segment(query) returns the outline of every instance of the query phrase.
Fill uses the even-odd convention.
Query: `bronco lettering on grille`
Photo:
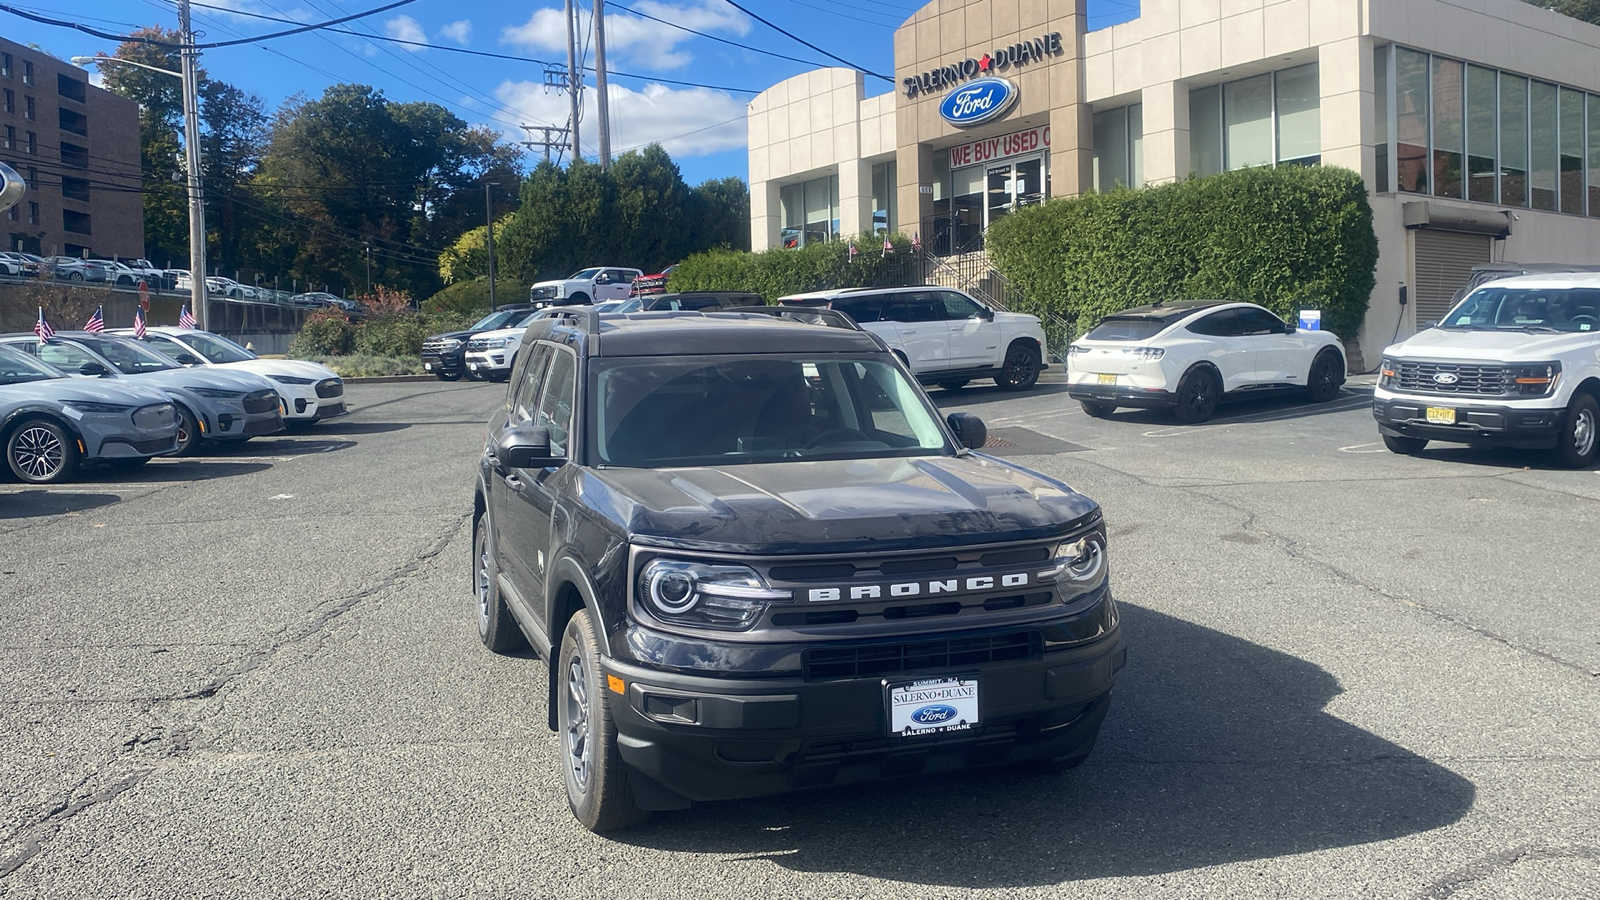
[[[945,593],[978,592],[1001,588],[1022,587],[1031,583],[1031,575],[1024,573],[997,576],[979,576],[922,582],[914,582],[852,586],[848,588],[815,588],[808,591],[807,595],[809,602],[833,602],[845,599],[853,600],[875,600],[887,597],[898,598]]]

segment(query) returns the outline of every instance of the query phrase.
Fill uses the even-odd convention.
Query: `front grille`
[[[488,346],[488,339],[475,339],[467,341],[466,348],[467,352],[482,352],[487,350]]]
[[[1042,657],[1043,640],[1039,632],[1031,630],[989,635],[843,647],[817,648],[804,651],[802,658],[803,676],[809,680],[893,675],[924,670],[978,666],[992,662],[1031,659]]]
[[[341,380],[337,378],[330,378],[317,383],[315,388],[317,397],[325,399],[343,396],[343,385]]]
[[[320,417],[329,417],[343,414],[345,410],[344,402],[339,402],[322,405],[317,412]]]
[[[456,339],[433,339],[424,341],[422,348],[423,353],[428,354],[437,354],[451,351],[457,348],[461,342]]]
[[[152,455],[169,451],[174,448],[175,439],[170,437],[163,439],[157,439],[139,442],[130,442],[130,446],[139,453]]]
[[[155,404],[135,410],[131,417],[136,427],[143,429],[159,428],[173,424],[175,419],[175,410],[171,404]]]
[[[1506,366],[1443,362],[1418,362],[1400,361],[1396,389],[1402,392],[1478,396],[1498,396],[1506,394],[1511,384],[1511,375]]]
[[[245,435],[252,435],[277,432],[283,427],[280,417],[274,417],[269,419],[262,419],[246,423],[241,433]]]
[[[894,557],[885,557],[880,560],[840,561],[806,564],[777,564],[768,569],[769,577],[778,581],[793,582],[838,581],[877,575],[892,577],[920,575],[937,575],[970,566],[985,568],[1016,566],[1047,562],[1051,556],[1053,545],[1036,545],[1029,547],[987,551],[959,551],[954,555]]]
[[[256,414],[280,410],[280,402],[276,393],[271,390],[263,390],[247,394],[243,399],[242,404],[246,414]]]
[[[553,286],[545,287],[534,287],[530,289],[530,299],[534,301],[553,299],[557,297],[557,288]]]

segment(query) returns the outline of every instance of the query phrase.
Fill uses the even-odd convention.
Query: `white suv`
[[[631,295],[633,281],[644,273],[639,269],[612,267],[593,267],[578,271],[568,278],[535,283],[530,289],[530,302],[539,305],[582,305],[627,298]]]
[[[781,298],[779,304],[830,308],[847,313],[866,330],[879,336],[923,384],[936,384],[947,389],[958,389],[975,379],[993,379],[1002,389],[1023,390],[1035,385],[1048,357],[1044,333],[1039,319],[1032,315],[996,311],[958,290],[934,286],[911,287],[850,289],[804,293]]]
[[[1600,439],[1600,274],[1529,275],[1489,282],[1472,291],[1436,325],[1384,350],[1373,411],[1386,446],[1395,453],[1416,454],[1431,440],[1526,449],[1552,449],[1563,466],[1585,469],[1595,462]]]

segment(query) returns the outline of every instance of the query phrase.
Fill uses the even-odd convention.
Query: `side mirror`
[[[1421,325],[1419,330],[1424,330],[1434,328],[1438,326],[1438,321],[1426,321]]]
[[[1286,322],[1284,325],[1284,334],[1292,334],[1296,333],[1298,329],[1296,323],[1290,322]]]
[[[984,307],[980,309],[980,318],[986,321],[993,322],[995,319],[995,311],[990,308]]]
[[[105,377],[110,375],[110,371],[101,363],[93,361],[89,361],[82,364],[79,368],[79,373],[85,376],[94,377]]]
[[[602,274],[595,277],[595,284],[600,285],[608,285],[613,281],[608,275]]]
[[[185,366],[195,366],[201,364],[201,360],[189,353],[180,353],[173,357],[178,362]]]
[[[563,464],[565,459],[551,456],[549,428],[524,424],[505,430],[495,442],[494,454],[500,465],[511,468],[541,468]]]
[[[987,429],[985,423],[976,415],[965,412],[950,413],[947,418],[947,422],[961,444],[969,449],[981,449],[987,442]]]

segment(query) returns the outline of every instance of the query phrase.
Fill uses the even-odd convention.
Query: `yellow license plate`
[[[1097,379],[1097,383],[1101,385],[1114,385],[1118,377],[1114,374],[1098,374]]]
[[[1457,413],[1454,408],[1426,407],[1425,416],[1428,424],[1451,425],[1457,424]]]

